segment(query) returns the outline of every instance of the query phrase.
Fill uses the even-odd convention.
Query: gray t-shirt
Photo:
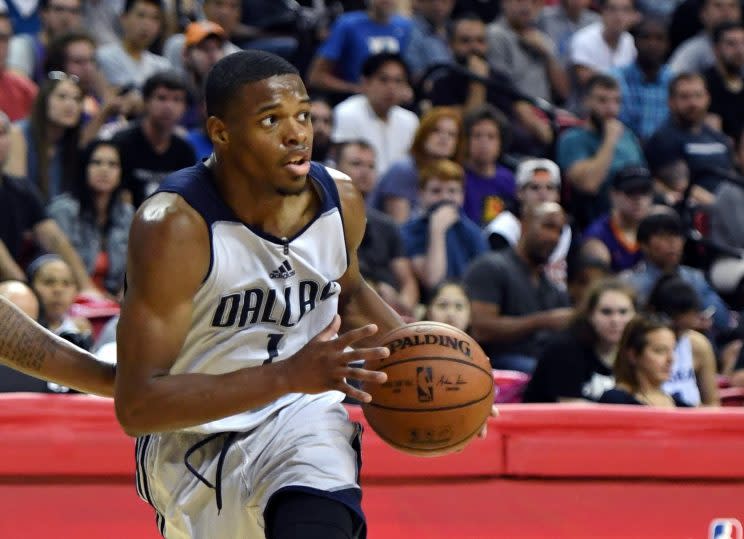
[[[523,316],[562,307],[566,307],[570,305],[568,296],[549,281],[542,272],[536,285],[531,279],[532,271],[513,249],[507,248],[501,251],[485,253],[474,260],[464,275],[463,282],[470,300],[499,305],[501,316]],[[555,332],[542,330],[520,340],[508,342],[480,342],[492,361],[501,355],[516,354],[537,357],[546,341]]]
[[[109,83],[115,86],[123,86],[132,84],[141,89],[146,79],[158,72],[173,69],[170,63],[166,58],[144,50],[140,59],[136,60],[127,53],[119,43],[110,43],[99,47],[97,54],[97,60],[104,76]]]

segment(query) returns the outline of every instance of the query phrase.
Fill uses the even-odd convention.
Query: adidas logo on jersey
[[[291,266],[288,260],[285,260],[278,268],[270,273],[270,278],[275,279],[285,279],[295,275],[295,270]]]

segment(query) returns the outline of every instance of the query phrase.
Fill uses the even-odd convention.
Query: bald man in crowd
[[[494,368],[533,373],[541,347],[550,336],[567,325],[573,313],[568,296],[547,278],[544,268],[559,240],[567,218],[560,205],[554,202],[545,202],[526,208],[522,216],[522,234],[516,246],[481,255],[472,262],[464,277],[464,283],[472,305],[472,335],[484,348]]]

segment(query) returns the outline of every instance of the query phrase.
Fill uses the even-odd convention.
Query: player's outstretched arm
[[[377,293],[362,277],[360,273],[357,252],[364,236],[366,219],[364,200],[349,179],[340,179],[336,182],[339,192],[343,211],[347,250],[349,254],[350,263],[347,271],[340,281],[342,294],[340,308],[344,330],[362,327],[367,324],[375,324],[378,328],[378,332],[369,338],[358,342],[359,345],[372,346],[381,344],[381,338],[394,329],[405,324],[400,317]]]
[[[100,361],[94,356],[43,328],[6,299],[0,296],[0,363],[31,376],[60,384],[88,393],[109,397],[113,396],[115,370],[114,366]]]
[[[170,370],[184,344],[192,319],[194,297],[208,271],[210,250],[207,226],[200,216],[178,196],[173,194],[158,194],[144,203],[134,218],[129,238],[128,287],[122,306],[117,336],[118,361],[115,393],[117,417],[127,433],[134,435],[180,429],[212,421],[266,404],[285,394],[294,392],[315,393],[337,388],[355,398],[365,398],[362,393],[343,382],[352,370],[355,378],[385,380],[381,373],[358,373],[347,364],[359,357],[369,359],[386,357],[388,350],[380,347],[356,352],[353,356],[344,348],[371,335],[375,329],[369,327],[334,338],[339,326],[338,318],[294,355],[283,361],[217,375],[196,373],[170,375]]]

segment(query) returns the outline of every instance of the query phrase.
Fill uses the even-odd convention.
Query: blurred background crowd
[[[167,174],[210,156],[211,143],[204,130],[203,82],[210,68],[224,56],[249,47],[275,52],[297,65],[310,92],[314,135],[313,158],[348,174],[367,201],[368,223],[360,254],[361,272],[407,321],[425,318],[447,322],[471,333],[489,354],[505,400],[535,402],[594,401],[670,406],[719,406],[723,389],[744,385],[741,312],[744,305],[744,29],[741,0],[0,0],[0,292],[52,331],[114,362],[117,306],[122,297],[129,225],[137,208]],[[0,391],[68,391],[4,369],[0,374]]]

